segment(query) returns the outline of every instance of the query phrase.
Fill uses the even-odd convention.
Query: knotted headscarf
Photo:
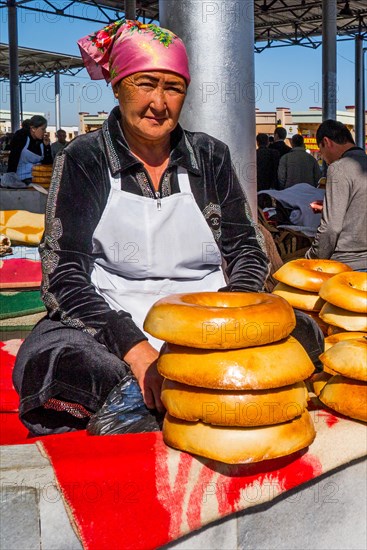
[[[165,70],[176,73],[184,78],[189,85],[190,77],[186,48],[180,38],[170,31],[153,24],[144,24],[138,21],[122,19],[111,24],[91,35],[81,38],[78,43],[84,63],[91,78],[97,80],[103,78],[114,85],[125,77],[137,72]]]

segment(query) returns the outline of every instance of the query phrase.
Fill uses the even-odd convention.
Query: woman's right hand
[[[163,382],[163,378],[158,372],[157,367],[157,363],[159,352],[146,341],[142,341],[129,350],[129,352],[125,355],[124,360],[130,367],[132,372],[136,378],[143,395],[144,401],[146,405],[149,409],[156,409],[160,412],[164,412],[165,408],[161,400],[161,387]]]

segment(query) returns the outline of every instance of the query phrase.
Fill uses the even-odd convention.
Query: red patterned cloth
[[[14,339],[3,342],[0,342],[0,412],[17,412],[19,405],[19,397],[13,386],[12,379],[12,373],[17,353],[23,340],[19,339]]]
[[[311,410],[317,434],[315,441],[308,449],[283,458],[251,464],[232,466],[173,450],[164,444],[161,433],[132,434],[109,436],[88,436],[78,433],[65,434],[44,438],[38,443],[49,457],[54,468],[58,483],[86,550],[102,550],[112,548],[139,550],[154,549],[220,518],[273,499],[278,495],[365,455],[367,431],[365,424],[334,415],[321,408]]]

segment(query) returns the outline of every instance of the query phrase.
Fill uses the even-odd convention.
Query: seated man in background
[[[268,189],[277,189],[277,174],[280,156],[279,152],[274,149],[269,149],[269,138],[267,134],[263,133],[259,133],[256,138],[258,148],[256,152],[257,160],[257,190],[260,191]]]
[[[320,168],[315,158],[310,154],[305,151],[304,140],[303,135],[297,134],[292,136],[291,142],[292,146],[291,152],[284,156],[280,159],[278,171],[279,189],[284,189],[299,183],[307,183],[315,187],[317,187],[321,174]]]
[[[323,122],[319,127],[316,134],[316,139],[322,156],[329,167],[327,173],[327,182],[321,220],[316,236],[311,247],[306,254],[306,259],[319,258],[332,259],[348,264],[355,271],[367,271],[367,156],[363,149],[357,147],[348,128],[342,123],[330,119]]]

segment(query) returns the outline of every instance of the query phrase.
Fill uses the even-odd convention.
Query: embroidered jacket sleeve
[[[82,136],[57,156],[46,211],[46,229],[40,249],[43,269],[42,297],[51,318],[91,334],[111,352],[121,358],[137,343],[147,338],[136,326],[129,313],[122,311],[117,312],[111,309],[103,298],[96,292],[90,277],[94,261],[92,250],[92,236],[106,205],[110,187],[106,159],[96,131],[95,136]]]
[[[224,146],[225,148],[221,163],[216,175],[216,184],[221,210],[221,230],[220,247],[226,263],[226,272],[228,279],[228,287],[224,290],[235,291],[262,291],[269,272],[269,263],[263,247],[263,239],[253,220],[247,199],[238,179],[232,164],[228,147]]]

